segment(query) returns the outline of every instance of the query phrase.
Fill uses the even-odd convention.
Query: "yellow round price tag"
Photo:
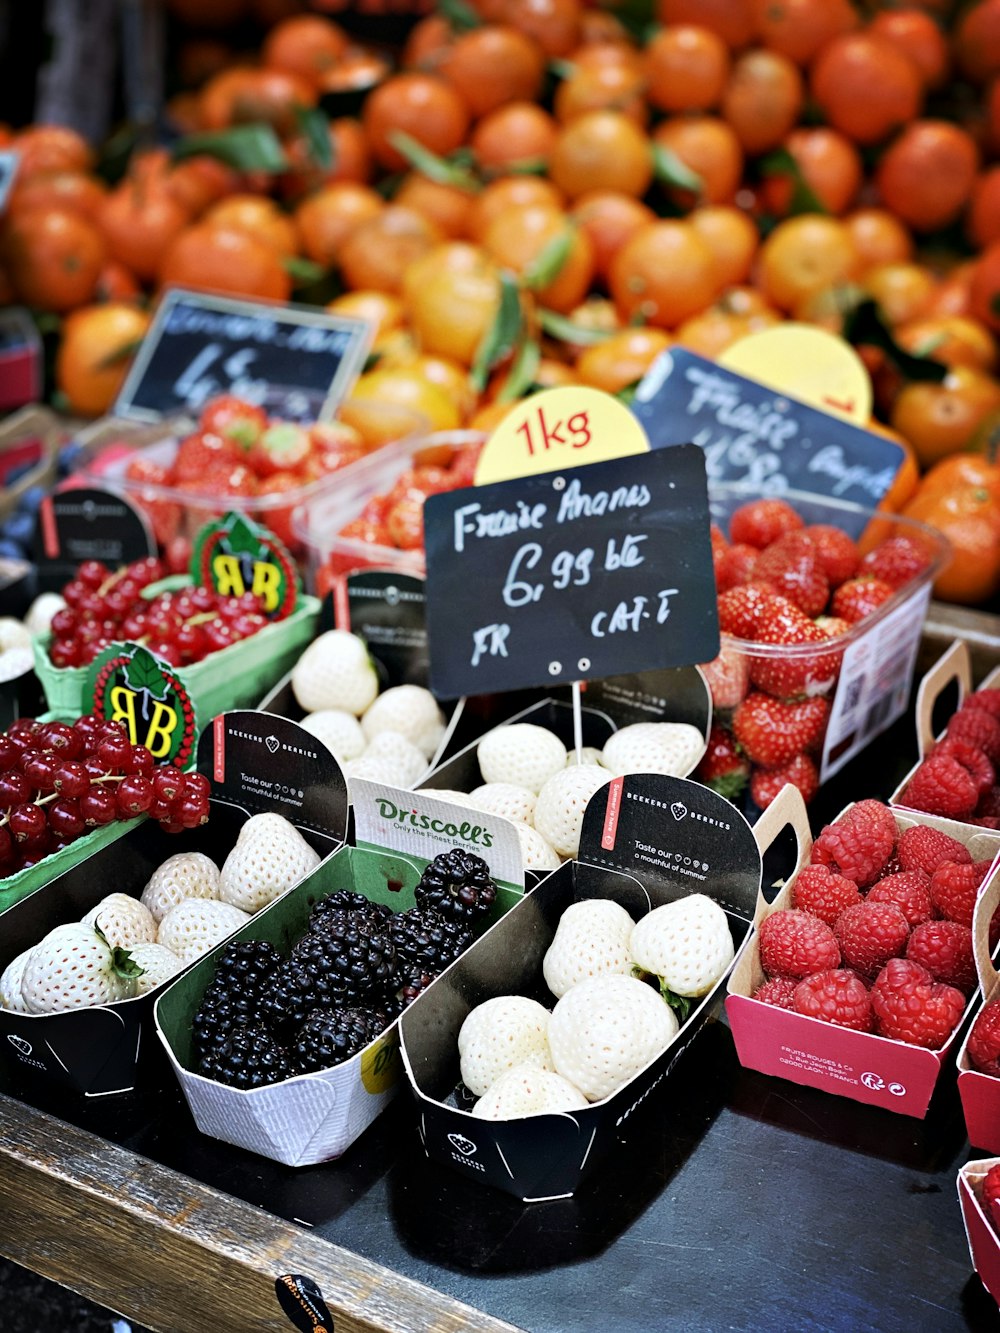
[[[565,386],[541,391],[524,400],[504,418],[482,448],[475,476],[477,486],[647,452],[650,447],[647,435],[632,412],[616,398],[602,391],[587,386]]]
[[[374,1094],[385,1092],[395,1083],[401,1068],[398,1043],[394,1033],[378,1042],[362,1055],[361,1076],[363,1085],[369,1093]]]
[[[724,351],[717,360],[723,367],[855,424],[866,425],[871,416],[872,388],[867,370],[854,349],[842,339],[824,329],[801,323],[789,322],[766,329],[739,340]]]

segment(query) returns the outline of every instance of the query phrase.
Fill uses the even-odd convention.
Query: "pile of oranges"
[[[886,351],[863,348],[874,381],[878,428],[905,443],[908,458],[889,502],[897,509],[912,501],[959,544],[975,529],[969,578],[956,574],[945,591],[956,600],[979,601],[1000,591],[1000,472],[985,458],[963,512],[947,512],[928,498],[952,493],[937,483],[917,497],[918,478],[1000,433],[996,338],[1000,331],[1000,0],[952,6],[947,0],[857,5],[847,0],[652,0],[641,32],[611,0],[468,0],[418,20],[392,68],[326,16],[343,5],[258,4],[278,15],[252,62],[229,53],[216,35],[189,44],[184,67],[200,82],[170,103],[172,120],[187,136],[265,125],[281,145],[281,170],[236,170],[207,153],[177,157],[164,147],[134,154],[125,179],[111,188],[95,174],[93,149],[69,130],[41,125],[1,136],[21,153],[21,167],[0,232],[0,298],[64,316],[56,380],[70,410],[92,415],[106,411],[158,290],[171,283],[283,302],[294,296],[302,270],[336,275],[341,291],[327,308],[376,323],[375,361],[353,390],[356,403],[382,402],[422,413],[434,429],[491,428],[528,388],[583,382],[616,393],[627,391],[671,343],[713,358],[744,335],[790,318],[842,331],[860,302],[873,299],[899,348],[945,365],[943,380],[909,380]],[[304,119],[347,89],[368,89],[356,113],[320,121],[330,152],[317,153]],[[171,0],[182,17],[223,28],[248,0]]]

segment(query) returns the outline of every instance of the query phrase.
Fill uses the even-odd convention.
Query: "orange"
[[[811,92],[830,124],[860,145],[878,143],[894,130],[916,118],[921,108],[923,93],[920,77],[913,63],[885,39],[866,33],[847,33],[824,46],[811,70]]]
[[[351,413],[351,406],[382,405],[388,408],[401,409],[426,419],[432,431],[455,430],[461,425],[461,415],[448,393],[411,365],[393,365],[371,371],[359,377],[349,397],[342,406],[341,416],[352,425],[357,424]]]
[[[803,179],[827,211],[839,215],[850,207],[863,182],[863,165],[858,150],[846,137],[834,130],[817,127],[796,129],[788,137],[785,146],[797,163]],[[778,174],[767,178],[764,189],[764,198],[770,210],[779,215],[787,214],[793,195],[793,184],[789,177]]]
[[[749,44],[755,35],[755,27],[751,0],[657,0],[655,11],[656,19],[663,25],[692,24],[708,29],[720,37],[730,49],[736,50]]]
[[[424,351],[470,367],[483,337],[493,322],[500,299],[500,281],[496,266],[479,246],[455,242],[432,249],[409,268],[403,281],[403,300],[408,320]]]
[[[730,59],[728,49],[722,39],[709,29],[690,25],[678,25],[660,29],[646,46],[644,68],[649,101],[658,109],[666,112],[707,111],[719,104],[729,75]]]
[[[445,357],[423,354],[414,354],[397,362],[401,367],[411,369],[430,384],[440,389],[446,394],[458,411],[463,422],[472,414],[477,405],[478,395],[469,380],[466,367]],[[396,362],[389,362],[394,366]]]
[[[939,460],[965,448],[986,416],[1000,409],[1000,386],[989,376],[978,370],[963,366],[950,370],[942,383],[919,381],[908,383],[897,396],[891,415],[891,425],[911,444],[921,468],[926,469]]]
[[[7,210],[10,216],[24,209],[55,208],[77,212],[93,221],[107,192],[107,188],[98,178],[76,170],[34,173],[23,180],[16,180],[8,200]]]
[[[279,179],[283,198],[296,200],[308,191],[337,182],[345,181],[366,184],[372,176],[372,159],[366,135],[359,122],[355,118],[342,117],[329,122],[329,136],[331,152],[331,166],[322,169],[313,162],[309,147],[300,136],[283,144],[292,168]]]
[[[19,299],[26,304],[44,311],[65,312],[92,300],[107,254],[106,242],[96,226],[80,215],[66,210],[49,208],[22,211],[6,221],[0,254]]]
[[[552,117],[541,107],[529,102],[512,102],[483,117],[473,129],[469,143],[480,169],[487,174],[498,174],[524,163],[547,163],[557,136],[557,127]]]
[[[134,274],[123,265],[111,260],[104,264],[97,281],[93,298],[100,302],[140,302],[143,298],[142,289]]]
[[[70,412],[85,416],[100,416],[109,410],[117,395],[136,344],[144,336],[151,317],[133,304],[112,302],[100,305],[82,307],[66,318],[56,360],[55,373],[57,387],[66,396]]]
[[[508,208],[541,205],[558,209],[563,204],[563,194],[547,179],[530,175],[514,175],[499,178],[485,187],[472,204],[469,219],[469,232],[472,239],[481,242],[493,220]]]
[[[977,83],[986,83],[1000,73],[1000,0],[984,0],[966,9],[955,30],[953,44],[957,62],[962,72],[970,79]]]
[[[403,68],[415,68],[427,71],[435,71],[454,35],[450,24],[444,15],[433,13],[419,20],[412,28],[403,49],[401,63]]]
[[[334,22],[318,15],[295,15],[276,24],[265,37],[261,52],[263,64],[298,76],[313,83],[341,60],[348,48],[348,38],[344,31]]]
[[[980,322],[964,316],[935,316],[914,320],[895,329],[896,340],[907,350],[916,354],[929,356],[953,367],[962,365],[989,372],[995,368],[997,356],[997,347],[992,335]]]
[[[625,47],[630,43],[629,33],[619,19],[604,10],[585,9],[581,15],[578,51],[592,45],[616,43]]]
[[[889,439],[900,446],[903,451],[903,460],[889,489],[876,508],[893,513],[900,512],[913,496],[920,482],[920,473],[916,458],[911,447],[904,437],[873,417],[864,427],[870,432]]]
[[[193,218],[200,216],[208,206],[227,195],[235,192],[238,184],[237,174],[232,169],[216,159],[207,155],[198,155],[174,164],[164,178],[165,188],[189,214]]]
[[[892,214],[883,209],[875,208],[860,208],[846,215],[842,220],[850,233],[861,262],[861,272],[880,264],[906,262],[912,258],[914,247],[911,235],[902,223]]]
[[[470,210],[475,197],[473,192],[455,185],[434,181],[414,170],[406,176],[394,197],[395,203],[409,208],[433,222],[446,238],[459,238],[467,235]]]
[[[648,206],[632,196],[608,191],[596,191],[581,196],[575,201],[572,213],[573,219],[589,238],[593,251],[596,276],[606,282],[613,256],[639,229],[655,220],[656,216]]]
[[[233,62],[233,50],[221,40],[207,37],[186,39],[177,54],[178,78],[184,88],[193,89],[198,87],[211,77]]]
[[[464,143],[469,123],[469,113],[465,103],[453,87],[440,78],[414,72],[400,74],[386,80],[367,97],[362,112],[362,122],[373,154],[380,165],[390,170],[400,170],[409,164],[393,145],[391,136],[402,131],[439,156],[446,156]]]
[[[288,258],[299,253],[300,241],[298,229],[293,219],[281,211],[273,200],[250,194],[235,194],[211,207],[204,215],[204,221],[212,225],[241,230],[270,245],[281,258]]]
[[[669,336],[660,329],[645,327],[623,329],[601,343],[585,348],[576,362],[576,373],[581,383],[615,394],[640,380],[656,359],[671,343]]]
[[[668,149],[701,178],[702,186],[697,202],[708,204],[729,204],[733,202],[742,177],[743,155],[736,134],[725,121],[711,116],[674,117],[662,122],[653,133],[655,142]],[[671,186],[667,189],[673,199],[682,206],[689,206],[694,200],[690,191]]]
[[[348,182],[341,182],[329,185],[306,198],[296,209],[295,219],[305,255],[310,259],[325,266],[332,266],[338,262],[341,247],[346,239],[357,226],[379,214],[385,206],[381,196],[367,186]]]
[[[535,40],[541,47],[547,57],[568,56],[579,44],[581,25],[581,5],[578,0],[478,0],[474,7],[487,21],[508,23]]]
[[[492,433],[501,422],[517,405],[516,401],[505,402],[493,401],[485,404],[476,411],[468,423],[468,429],[472,430],[481,431],[487,434]]]
[[[348,93],[365,94],[391,73],[391,66],[388,58],[372,50],[352,46],[338,62],[324,73],[317,81],[320,95]]]
[[[554,185],[572,199],[594,190],[612,191],[637,197],[645,193],[652,179],[653,165],[649,141],[644,132],[624,113],[613,111],[594,111],[581,114],[560,130],[550,156],[549,173]]]
[[[946,277],[940,280],[931,295],[923,313],[928,316],[971,315],[971,286],[975,265],[974,259],[959,264],[950,270]]]
[[[483,238],[483,246],[499,266],[509,269],[526,281],[531,280],[534,266],[554,246],[565,245],[564,257],[550,280],[535,286],[539,304],[565,314],[581,302],[589,289],[594,270],[593,252],[588,237],[560,210],[540,205],[526,208],[510,208],[499,214],[489,226]]]
[[[143,183],[125,180],[104,200],[98,214],[97,222],[107,242],[111,258],[123,264],[145,282],[150,282],[156,277],[164,250],[189,222],[188,212],[163,185],[156,182]]]
[[[458,36],[444,51],[436,70],[458,93],[475,119],[511,102],[534,100],[538,95],[545,72],[545,56],[536,42],[514,27],[504,24],[475,28]]]
[[[728,347],[741,338],[780,322],[780,317],[775,311],[766,310],[750,314],[740,313],[739,304],[730,302],[730,293],[725,293],[715,304],[685,321],[674,331],[677,344],[708,358],[715,359]]]
[[[864,287],[878,304],[883,316],[892,326],[919,318],[925,313],[928,302],[934,290],[935,280],[931,272],[924,266],[913,262],[883,264],[870,269],[864,274]]]
[[[15,135],[12,146],[19,153],[18,178],[21,183],[30,176],[40,172],[67,171],[87,171],[93,168],[95,156],[87,141],[78,133],[70,128],[58,125],[37,124],[28,127]]]
[[[590,64],[585,61],[574,64],[571,71],[557,86],[553,104],[556,118],[564,124],[584,113],[597,110],[620,111],[644,127],[648,119],[648,108],[645,98],[645,83],[641,68],[636,62],[621,58],[612,61]]]
[[[686,219],[713,253],[720,288],[746,282],[759,244],[759,235],[751,217],[735,207],[721,206],[707,206],[692,211]]]
[[[278,255],[271,245],[242,231],[199,222],[181,232],[171,243],[163,257],[159,275],[162,286],[176,285],[277,301],[288,301],[291,291],[291,282]]]
[[[941,29],[929,15],[916,9],[884,10],[877,14],[868,26],[868,31],[887,40],[911,60],[917,69],[925,87],[929,89],[938,89],[947,81],[950,62],[948,43]]]
[[[317,95],[314,86],[299,76],[282,70],[233,67],[215,76],[203,88],[200,95],[200,111],[203,128],[207,130],[222,130],[238,124],[264,122],[270,124],[280,136],[291,135],[297,128],[295,109],[316,105]]]
[[[348,288],[370,288],[396,294],[401,291],[404,276],[409,265],[444,239],[437,226],[417,212],[399,205],[390,205],[352,229],[341,245],[339,259],[342,275]]]
[[[781,310],[790,311],[814,293],[857,277],[859,260],[848,229],[836,219],[814,214],[805,214],[781,222],[762,245],[759,257],[759,285],[770,301]]]
[[[751,0],[756,36],[763,45],[786,56],[801,66],[808,65],[822,48],[826,47],[834,38],[857,27],[859,18],[848,0]]]
[[[977,247],[982,249],[1000,238],[1000,166],[991,166],[979,175],[973,185],[966,226],[969,235]]]
[[[994,332],[1000,332],[1000,240],[988,246],[977,259],[971,272],[969,295],[969,312]]]
[[[965,207],[979,167],[979,151],[967,132],[942,120],[922,120],[907,126],[881,158],[876,175],[876,184],[885,206],[918,232],[938,230],[954,221]]]
[[[611,265],[609,284],[614,301],[625,318],[640,317],[658,327],[672,328],[711,303],[720,288],[712,250],[688,222],[677,220],[660,220],[637,232],[616,255]]]
[[[746,153],[756,155],[777,148],[795,126],[804,103],[805,91],[802,76],[795,63],[777,52],[760,49],[746,52],[735,61],[722,98],[721,115],[732,128]]]
[[[375,333],[373,346],[377,348],[379,341],[402,327],[404,320],[404,307],[400,299],[387,293],[370,290],[359,290],[354,292],[345,293],[328,303],[326,310],[331,313],[364,320],[374,326]]]

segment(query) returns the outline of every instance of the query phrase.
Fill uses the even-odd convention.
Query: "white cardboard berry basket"
[[[957,1054],[958,1086],[970,1144],[994,1152],[1000,1151],[1000,1078],[978,1071],[969,1059],[967,1048],[971,1023]],[[973,1024],[984,1004],[1000,997],[1000,975],[991,956],[989,937],[991,920],[1000,902],[1000,875],[994,875],[985,886],[977,901],[973,924],[973,937],[980,988]]]
[[[1000,1305],[1000,1238],[986,1215],[981,1202],[982,1183],[989,1170],[1000,1163],[1000,1157],[970,1161],[960,1168],[957,1177],[958,1196],[973,1266],[984,1286],[995,1301]]]
[[[4,913],[0,941],[0,971],[57,925],[82,919],[111,890],[138,897],[154,870],[168,857],[182,851],[202,851],[221,865],[249,816],[270,810],[290,820],[323,858],[344,844],[348,811],[345,779],[327,750],[294,723],[246,710],[220,715],[201,739],[198,768],[212,781],[208,824],[173,836],[151,820],[132,821],[124,833]],[[147,1058],[157,1048],[151,1043],[153,1006],[164,985],[146,994],[108,1005],[44,1015],[22,1015],[0,1008],[0,1062],[15,1083],[56,1085],[71,1094],[95,1097],[132,1091],[146,1074]]]
[[[943,1047],[932,1051],[878,1035],[843,1028],[754,999],[752,995],[764,980],[759,951],[759,926],[772,912],[791,907],[795,875],[808,862],[812,839],[806,809],[797,790],[787,784],[757,822],[758,837],[770,844],[786,824],[792,828],[799,846],[795,870],[770,904],[761,893],[755,913],[753,936],[734,968],[729,981],[726,1012],[742,1066],[920,1119],[924,1118],[936,1084],[958,1034],[977,1001],[975,993],[964,1010],[963,1017]],[[1000,833],[958,824],[948,831],[967,847],[975,860],[990,860],[994,863],[987,876],[987,886],[997,881]],[[939,822],[918,814],[893,811],[899,832],[917,823],[938,826]],[[850,805],[836,817],[843,818]]]
[[[419,1108],[421,1138],[428,1157],[529,1203],[571,1196],[630,1129],[630,1119],[672,1075],[684,1050],[721,1000],[725,975],[693,1007],[671,1044],[618,1091],[580,1111],[532,1116],[499,1122],[480,1119],[460,1107],[453,1096],[459,1079],[457,1037],[464,1019],[476,1005],[501,994],[524,994],[551,1007],[556,1002],[543,983],[542,962],[563,911],[575,901],[591,898],[614,899],[636,918],[662,904],[698,891],[712,897],[725,909],[738,953],[747,937],[760,883],[761,853],[750,825],[722,796],[692,781],[650,773],[614,778],[590,800],[585,814],[579,859],[562,864],[487,933],[403,1014],[400,1024],[403,1065]]]
[[[191,1022],[214,975],[221,944],[163,991],[155,1007],[157,1030],[200,1132],[291,1166],[310,1165],[340,1157],[381,1112],[398,1090],[400,1075],[398,1032],[395,1022],[353,1058],[337,1066],[292,1077],[269,1086],[245,1091],[219,1083],[197,1073]],[[479,930],[485,930],[522,899],[524,882],[520,846],[516,831],[508,820],[429,799],[417,802],[414,793],[367,782],[353,784],[356,845],[343,846],[298,885],[247,923],[229,940],[267,940],[286,954],[305,931],[313,904],[337,890],[355,891],[398,912],[414,906],[414,890],[424,868],[439,853],[461,846],[482,856],[498,886],[497,900]],[[426,993],[432,993],[452,971],[448,968]]]

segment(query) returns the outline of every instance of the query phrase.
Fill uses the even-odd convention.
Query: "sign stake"
[[[578,680],[572,683],[572,697],[574,744],[578,765],[582,765],[583,761],[582,754],[582,683]]]

